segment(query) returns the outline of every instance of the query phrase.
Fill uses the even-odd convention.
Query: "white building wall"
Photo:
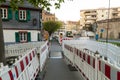
[[[15,30],[3,30],[4,38],[4,42],[15,42],[15,32],[18,32]]]
[[[10,42],[15,42],[15,32],[24,31],[30,32],[31,34],[31,41],[37,41],[38,33],[40,33],[40,31],[34,30],[3,30],[4,37],[4,41],[5,43]]]
[[[39,31],[31,31],[33,30],[27,32],[31,32],[31,41],[37,41],[38,32],[39,33],[41,32]]]
[[[104,20],[108,18],[108,10],[102,9],[98,9],[97,12],[98,13],[97,16],[97,21],[102,20]]]

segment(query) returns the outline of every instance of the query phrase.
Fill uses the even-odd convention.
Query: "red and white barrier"
[[[72,44],[71,41],[66,41],[68,42],[64,42],[62,48],[63,46],[63,51],[65,56],[69,62],[79,70],[84,79],[85,80],[120,80],[120,67],[116,66],[117,65],[112,64],[108,61],[107,61],[102,58],[100,58],[98,54],[94,54],[96,53],[89,50],[88,48],[86,51],[84,46],[88,46],[86,45],[80,44],[80,46],[77,42],[76,44],[77,41],[74,41],[74,44],[72,40]],[[92,45],[91,47],[93,47]]]
[[[40,71],[42,71],[44,67],[47,60],[49,53],[48,55],[49,51],[49,46],[47,41],[40,49],[40,61],[39,59],[40,63]]]
[[[36,50],[37,49],[32,49],[32,50],[28,52],[25,56],[21,57],[15,64],[13,64],[11,68],[7,71],[1,75],[0,76],[0,80],[29,80],[33,79],[34,80],[37,74],[38,74],[39,68],[39,64],[37,55]]]
[[[115,67],[114,65],[110,64],[107,62],[103,60],[99,60],[98,64],[99,63],[98,77],[98,80],[105,80],[103,79],[112,80],[120,80],[120,68]]]

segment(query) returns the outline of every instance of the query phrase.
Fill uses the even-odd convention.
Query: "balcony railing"
[[[97,15],[97,13],[95,12],[91,12],[93,13],[85,13],[86,16],[91,15]]]

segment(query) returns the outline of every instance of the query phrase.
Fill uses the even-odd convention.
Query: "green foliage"
[[[118,42],[109,42],[111,43],[120,47],[120,43]]]
[[[52,6],[51,3],[52,2],[54,2],[54,6],[56,9],[60,8],[60,4],[65,2],[63,1],[65,0],[27,0],[25,1],[27,1],[36,7],[42,7],[40,8],[45,9],[49,11],[51,6]],[[12,0],[10,1],[10,5],[14,11],[15,10],[18,8],[18,4],[23,4],[23,3],[25,0]],[[0,3],[2,3],[6,1],[7,0],[0,0]]]
[[[120,43],[118,42],[107,42],[112,44],[113,44],[119,47],[120,47]],[[105,42],[107,41],[98,41],[101,42]]]
[[[0,3],[5,2],[5,0],[0,0]]]
[[[47,31],[48,31],[49,35],[51,35],[53,33],[62,26],[62,23],[58,21],[46,21],[48,22],[44,22],[43,25],[43,29]]]

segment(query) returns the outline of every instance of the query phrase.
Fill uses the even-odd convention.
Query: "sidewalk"
[[[46,68],[46,73],[44,79],[45,80],[82,80],[78,71],[70,71],[67,65],[62,57],[61,53],[62,49],[60,45],[56,42],[55,41],[51,43],[50,52],[50,57],[47,63]]]

